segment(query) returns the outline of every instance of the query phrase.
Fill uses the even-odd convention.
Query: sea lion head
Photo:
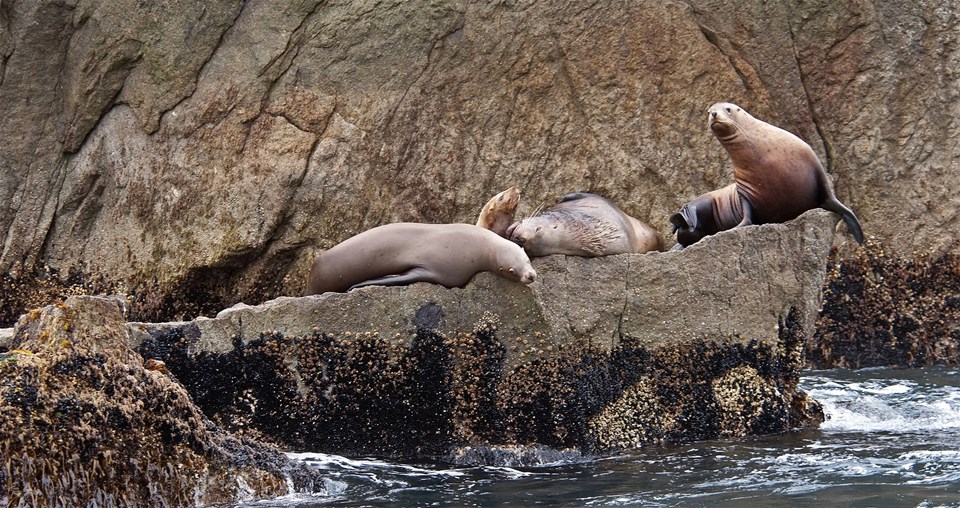
[[[556,242],[557,235],[552,231],[561,226],[559,222],[551,219],[544,215],[540,215],[516,222],[507,229],[506,237],[521,247],[531,256],[537,256],[544,255]]]
[[[497,194],[488,204],[489,207],[515,211],[518,205],[521,195],[520,190],[515,186],[511,186],[511,187]]]
[[[745,119],[750,118],[750,115],[736,104],[723,102],[714,104],[708,109],[708,125],[718,140],[722,143],[736,139],[742,131],[743,123]]]
[[[526,284],[529,284],[535,281],[537,275],[526,252],[518,245],[512,242],[503,242],[503,247],[497,251],[496,259],[498,267],[498,271],[501,276]]]
[[[513,186],[496,195],[487,202],[482,209],[477,221],[476,225],[483,228],[488,229],[501,236],[506,238],[506,231],[513,221],[516,210],[520,200],[521,195],[520,191],[517,187]]]

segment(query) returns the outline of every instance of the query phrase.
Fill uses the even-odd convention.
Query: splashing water
[[[855,371],[834,370],[806,373],[800,386],[822,404],[827,419],[819,430],[749,439],[702,442],[678,446],[642,449],[606,458],[514,467],[455,467],[439,464],[404,464],[320,454],[292,454],[327,473],[326,495],[299,494],[281,499],[244,505],[264,507],[365,506],[730,506],[793,506],[960,507],[960,370],[929,368],[910,370],[874,369]]]

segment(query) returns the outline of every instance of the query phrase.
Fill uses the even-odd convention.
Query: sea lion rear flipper
[[[834,197],[831,197],[824,201],[820,208],[839,214],[846,224],[848,231],[860,245],[863,243],[864,239],[861,225],[854,212]]]
[[[433,281],[430,274],[431,272],[423,267],[415,267],[400,274],[390,275],[374,279],[368,280],[352,285],[349,290],[372,285],[391,286],[409,285],[416,282]]]

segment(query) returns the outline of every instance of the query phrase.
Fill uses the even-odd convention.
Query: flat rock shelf
[[[248,432],[294,450],[480,460],[478,451],[530,444],[591,454],[647,444],[778,432],[820,422],[819,407],[796,389],[805,336],[812,333],[837,217],[816,209],[788,223],[738,229],[710,237],[682,251],[590,258],[555,256],[535,260],[538,281],[527,287],[481,272],[463,290],[422,283],[404,287],[366,287],[346,293],[280,298],[255,306],[239,304],[211,317],[186,322],[129,324],[132,344],[145,358],[162,359],[208,417],[229,429]]]

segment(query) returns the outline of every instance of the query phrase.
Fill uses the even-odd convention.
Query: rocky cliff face
[[[936,2],[747,2],[705,1],[580,5],[539,2],[391,1],[173,2],[142,9],[137,2],[16,0],[0,3],[0,199],[0,272],[11,271],[4,288],[20,285],[44,266],[79,269],[109,286],[138,294],[132,310],[143,319],[196,313],[300,291],[312,254],[361,230],[389,221],[472,221],[486,199],[512,184],[523,189],[522,214],[575,189],[599,192],[668,235],[667,217],[688,199],[731,181],[727,156],[705,127],[705,110],[713,101],[730,100],[810,141],[834,177],[839,198],[857,210],[867,234],[908,257],[918,250],[949,248],[958,238],[957,166],[960,161],[960,24],[956,4]]]

